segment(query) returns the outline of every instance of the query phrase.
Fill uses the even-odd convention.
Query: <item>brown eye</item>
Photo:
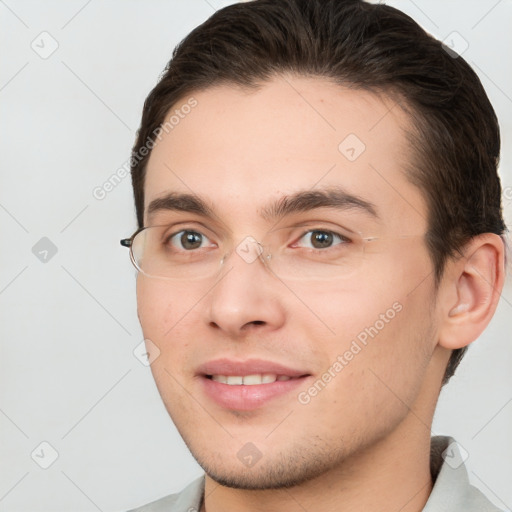
[[[312,245],[316,248],[321,248],[330,247],[333,241],[333,234],[328,232],[314,231],[312,234],[311,241]]]
[[[198,232],[186,230],[183,230],[173,235],[168,239],[171,244],[179,249],[184,249],[188,251],[200,248],[205,240],[209,240],[205,236]]]
[[[302,235],[301,240],[306,240],[303,246],[312,249],[328,249],[336,245],[341,245],[351,241],[348,238],[333,232],[326,230],[310,230]]]

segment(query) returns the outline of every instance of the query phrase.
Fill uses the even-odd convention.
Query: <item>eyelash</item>
[[[311,250],[325,252],[339,245],[352,242],[352,240],[346,236],[331,230],[320,228],[312,228],[314,229],[309,229],[303,232],[296,242],[293,243],[292,246],[296,244],[303,239],[305,235],[315,233],[322,233],[332,235],[340,240],[340,243],[334,245],[326,248],[304,247]],[[205,235],[199,231],[190,229],[183,229],[179,231],[174,233],[164,238],[166,244],[179,235],[186,233],[194,233],[199,235],[209,240],[209,238]],[[192,252],[194,251],[185,251],[186,252]]]

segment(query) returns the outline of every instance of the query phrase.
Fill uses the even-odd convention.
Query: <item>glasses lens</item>
[[[218,248],[204,247],[203,235],[197,232],[184,230],[178,232],[167,226],[155,226],[143,229],[134,238],[131,249],[133,261],[138,270],[147,276],[168,279],[181,279],[188,280],[213,276],[220,268],[221,257]]]
[[[284,233],[279,233],[280,229],[270,233],[272,241],[268,240],[264,244],[268,249],[269,254],[267,261],[270,268],[278,277],[288,280],[315,280],[322,281],[348,277],[354,273],[360,265],[363,257],[364,239],[354,237],[350,240],[347,236],[343,236],[324,230],[312,230],[302,237],[300,241],[290,246],[290,241],[283,241],[289,237]]]

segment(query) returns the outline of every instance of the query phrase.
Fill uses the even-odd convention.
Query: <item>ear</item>
[[[492,233],[485,233],[471,239],[463,249],[463,256],[449,261],[442,281],[442,299],[440,303],[441,313],[438,345],[448,349],[457,349],[467,346],[480,335],[489,323],[494,314],[503,288],[505,275],[505,244],[500,236]]]

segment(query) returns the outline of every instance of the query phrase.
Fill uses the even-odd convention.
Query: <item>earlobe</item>
[[[450,263],[451,269],[445,275],[448,282],[443,285],[449,289],[448,297],[452,300],[447,300],[445,310],[441,312],[442,317],[439,334],[439,345],[449,349],[457,349],[467,346],[477,338],[489,323],[496,309],[503,286],[505,273],[504,264],[504,242],[498,235],[487,233],[473,238],[464,248],[464,256]]]

